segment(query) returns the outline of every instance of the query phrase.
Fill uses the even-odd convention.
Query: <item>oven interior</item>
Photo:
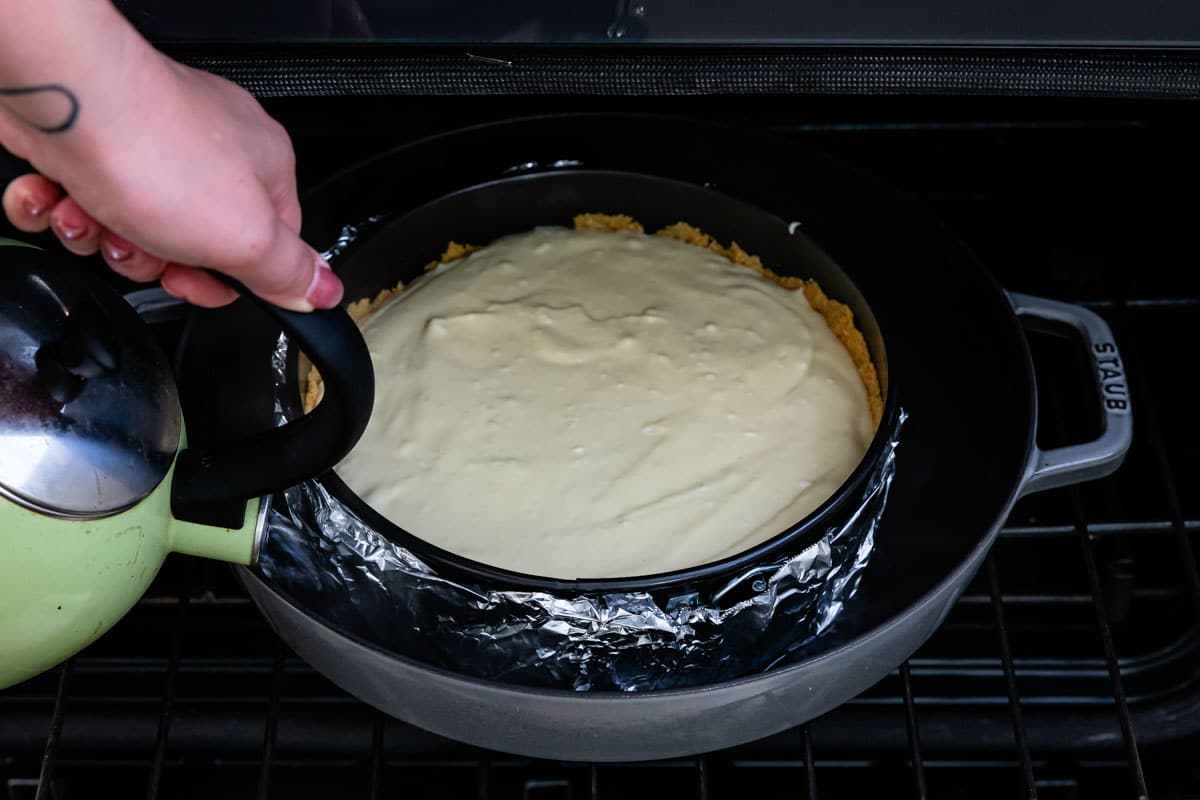
[[[290,98],[265,103],[294,136],[302,187],[391,145],[467,123],[505,116],[575,109],[653,111],[714,118],[793,137],[865,167],[926,203],[973,248],[1005,288],[1083,304],[1108,320],[1125,355],[1135,412],[1135,443],[1122,469],[1108,480],[1028,497],[1015,508],[984,568],[938,632],[904,665],[855,700],[798,729],[727,751],[665,762],[600,766],[539,761],[473,749],[392,720],[344,694],[291,654],[271,633],[226,567],[172,555],[146,597],[113,631],[62,667],[0,694],[0,784],[9,800],[105,796],[190,797],[621,798],[712,798],[734,796],[863,797],[885,788],[892,797],[1056,798],[1200,797],[1200,571],[1196,556],[1200,523],[1200,431],[1190,393],[1191,345],[1200,333],[1200,276],[1194,260],[1194,187],[1200,184],[1196,108],[1186,104],[1133,101],[775,97],[730,97],[631,100],[506,98]],[[1050,446],[1088,439],[1098,425],[1081,348],[1061,330],[1031,332],[1041,398],[1039,444]],[[169,353],[182,325],[173,321],[156,329]]]

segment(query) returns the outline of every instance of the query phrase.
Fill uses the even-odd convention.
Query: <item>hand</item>
[[[3,194],[3,209],[14,227],[31,233],[51,228],[67,250],[80,256],[100,252],[111,269],[136,282],[160,280],[166,292],[201,306],[221,306],[237,297],[231,289],[196,267],[203,266],[231,275],[264,299],[284,307],[304,311],[335,306],[342,298],[342,285],[318,254],[299,238],[301,215],[295,183],[294,156],[287,134],[248,93],[224,79],[177,64],[148,46],[136,53],[143,62],[126,71],[126,79],[100,101],[96,95],[81,97],[77,132],[44,136],[0,117],[0,141],[39,170],[12,181]]]

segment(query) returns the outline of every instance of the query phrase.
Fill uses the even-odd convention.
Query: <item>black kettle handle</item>
[[[245,500],[280,491],[322,473],[336,465],[358,441],[369,421],[374,399],[374,375],[370,354],[358,327],[343,308],[303,313],[282,309],[256,297],[237,282],[223,275],[216,275],[276,320],[292,341],[316,365],[324,382],[324,395],[318,406],[306,415],[243,440],[205,450],[188,448],[178,455],[172,489],[172,513],[179,519],[228,527],[242,526]]]

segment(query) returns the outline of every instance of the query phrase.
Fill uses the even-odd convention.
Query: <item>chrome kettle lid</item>
[[[87,267],[14,241],[0,238],[0,496],[42,513],[60,517],[87,519],[111,515],[133,506],[152,492],[167,474],[181,438],[181,412],[172,371],[145,324],[120,296]]]

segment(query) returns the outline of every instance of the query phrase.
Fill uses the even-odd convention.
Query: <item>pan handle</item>
[[[1078,331],[1091,357],[1096,381],[1095,385],[1103,410],[1103,431],[1098,438],[1090,442],[1046,450],[1034,447],[1026,478],[1021,490],[1022,495],[1105,477],[1113,472],[1121,465],[1132,442],[1133,424],[1128,387],[1121,358],[1111,330],[1104,320],[1092,311],[1076,305],[1009,291],[1008,296],[1016,315],[1068,325]]]
[[[245,500],[280,491],[330,469],[348,453],[363,433],[372,411],[374,396],[374,375],[369,351],[357,325],[342,308],[302,313],[283,309],[261,300],[227,276],[217,276],[276,320],[319,370],[326,386],[321,403],[306,415],[243,440],[206,450],[186,449],[178,456],[172,488],[172,513],[179,519],[218,525],[241,521]]]

